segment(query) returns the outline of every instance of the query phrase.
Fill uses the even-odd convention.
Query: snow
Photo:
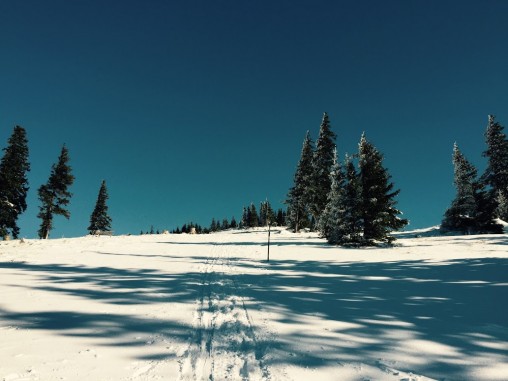
[[[504,230],[507,234],[508,232],[508,222],[506,222],[500,219],[496,219],[495,222],[503,226],[504,228]]]
[[[270,263],[265,262],[267,231],[259,229],[251,232],[232,231],[206,235],[153,235],[0,242],[0,380],[329,380],[506,380],[508,375],[508,235],[456,236],[437,236],[434,229],[400,234],[395,248],[367,248],[359,249],[331,247],[311,233],[294,234],[280,230],[271,235]]]

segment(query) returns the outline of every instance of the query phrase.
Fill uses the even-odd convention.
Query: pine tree
[[[26,132],[21,126],[15,126],[12,134],[8,141],[8,146],[3,149],[4,154],[0,162],[0,236],[4,237],[11,231],[13,238],[17,238],[20,230],[17,224],[18,217],[27,209],[26,198],[29,189],[28,184],[27,174],[30,170],[30,165],[28,159],[29,152]]]
[[[506,134],[503,132],[504,128],[496,121],[494,116],[489,115],[488,120],[488,126],[485,135],[487,145],[487,149],[483,154],[488,160],[488,165],[482,178],[485,183],[491,187],[491,197],[495,198],[496,202],[498,203],[497,216],[503,220],[508,221],[508,206],[505,201],[508,200],[508,140]]]
[[[276,218],[276,222],[277,226],[285,226],[285,213],[282,208],[279,208],[277,212]]]
[[[254,227],[258,227],[259,225],[259,217],[255,206],[252,202],[249,209],[249,213],[248,218],[249,216],[248,226],[252,228]]]
[[[508,218],[508,195],[506,195],[502,193],[500,193],[497,198],[497,201],[496,199],[498,205],[496,211],[496,215],[500,216],[501,219],[507,222]]]
[[[217,227],[217,223],[215,219],[215,218],[212,218],[212,220],[210,226],[210,230],[211,232],[215,232],[219,229]]]
[[[504,231],[503,226],[497,223],[495,219],[497,209],[498,212],[498,203],[496,199],[492,197],[492,192],[487,191],[485,183],[482,181],[475,181],[474,186],[475,207],[476,206],[474,217],[474,230],[476,234],[502,234]]]
[[[243,229],[245,229],[249,227],[249,210],[245,206],[243,207],[242,218],[240,224],[240,228]]]
[[[233,230],[234,229],[238,228],[238,224],[234,216],[233,215],[231,219],[230,226]]]
[[[268,223],[275,223],[275,215],[273,210],[268,200],[260,202],[259,224],[261,226],[268,226]]]
[[[74,183],[74,177],[71,173],[71,168],[68,163],[69,159],[68,149],[63,145],[57,164],[53,164],[50,176],[47,183],[41,186],[38,190],[39,198],[41,202],[40,211],[38,216],[41,220],[41,224],[38,233],[39,237],[43,239],[47,239],[53,227],[53,219],[54,215],[61,215],[68,219],[70,218],[70,212],[65,208],[70,202],[71,194],[68,189]]]
[[[276,218],[275,213],[269,201],[267,199],[266,204],[266,222],[271,224],[275,224],[276,222]]]
[[[294,186],[289,190],[286,202],[288,206],[287,223],[288,227],[297,233],[302,228],[308,227],[310,222],[309,217],[309,209],[312,199],[312,190],[314,177],[312,164],[313,156],[313,143],[308,130],[303,143],[300,159],[294,177]]]
[[[90,234],[94,234],[94,232],[99,231],[111,231],[111,226],[112,220],[108,213],[108,207],[106,204],[107,199],[109,198],[108,194],[105,180],[103,180],[100,188],[95,207],[91,215],[90,220],[90,224],[88,228]]]
[[[364,244],[363,235],[363,218],[362,207],[363,203],[362,196],[361,180],[353,162],[352,157],[346,156],[344,167],[345,167],[345,180],[344,189],[339,208],[338,221],[339,221],[338,234],[332,238],[339,244],[358,245]]]
[[[441,226],[442,232],[459,232],[463,234],[472,234],[474,229],[474,218],[476,210],[475,191],[474,189],[477,175],[477,169],[465,158],[455,142],[453,149],[454,181],[456,189],[456,196],[450,207],[445,213]]]
[[[502,233],[502,226],[496,223],[494,219],[497,204],[495,200],[485,188],[485,184],[482,180],[477,180],[477,169],[466,159],[455,142],[453,150],[454,178],[454,182],[456,189],[456,196],[451,205],[447,210],[441,225],[442,232],[455,232],[464,234],[485,233]]]
[[[334,153],[336,149],[335,141],[336,135],[331,129],[329,118],[325,111],[320,128],[319,136],[316,142],[316,149],[313,156],[312,163],[313,170],[312,195],[312,200],[310,204],[310,211],[315,220],[319,223],[321,215],[325,208],[328,201],[327,198],[331,188],[331,181],[330,174],[334,160]]]
[[[224,218],[222,222],[221,229],[222,230],[228,230],[230,227],[229,221],[225,218]]]
[[[362,208],[363,230],[363,238],[366,244],[372,244],[377,241],[390,243],[394,240],[389,234],[392,230],[396,230],[400,229],[406,225],[408,221],[397,216],[402,213],[394,207],[396,204],[395,197],[399,194],[400,190],[393,191],[394,184],[389,181],[391,177],[382,164],[383,156],[366,138],[363,133],[359,145],[359,158],[360,180],[362,192]]]
[[[264,226],[267,224],[266,219],[266,205],[264,201],[261,201],[259,210],[259,224],[260,226]]]
[[[338,163],[333,164],[331,175],[331,190],[328,196],[328,202],[320,220],[319,229],[321,233],[331,244],[350,245],[361,245],[363,242],[363,230],[362,209],[361,186],[359,177],[351,157],[346,155],[344,171]]]
[[[331,243],[338,243],[332,241],[331,238],[332,232],[336,229],[338,222],[338,210],[343,191],[344,175],[341,167],[337,160],[337,153],[334,149],[334,162],[330,173],[331,187],[327,197],[327,204],[321,215],[318,225],[318,230],[322,236],[326,238]]]

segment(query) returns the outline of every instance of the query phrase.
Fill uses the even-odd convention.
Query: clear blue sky
[[[0,147],[4,147],[15,123],[27,129],[31,161],[29,207],[20,220],[21,236],[34,237],[39,226],[37,188],[46,181],[63,143],[68,146],[75,178],[70,221],[57,216],[52,237],[85,235],[102,178],[106,180],[110,195],[109,205],[115,233],[137,233],[150,227],[171,228],[192,220],[207,226],[212,218],[240,217],[242,205],[269,199],[275,207],[281,206],[292,180],[306,130],[316,139],[323,111],[329,112],[340,155],[355,151],[362,131],[382,151],[396,186],[401,189],[399,206],[414,228],[438,224],[454,194],[451,158],[453,141],[457,141],[466,156],[483,171],[484,132],[488,114],[496,115],[501,124],[508,127],[508,1],[431,0],[427,1],[125,1],[0,1]]]

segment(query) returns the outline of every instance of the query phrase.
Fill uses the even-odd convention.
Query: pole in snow
[[[271,228],[271,224],[269,220],[268,222],[268,243],[267,247],[268,251],[267,254],[267,262],[271,261],[270,260],[270,240]]]

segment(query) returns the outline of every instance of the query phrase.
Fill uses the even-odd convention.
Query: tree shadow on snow
[[[464,259],[442,262],[413,261],[367,262],[345,262],[293,260],[272,261],[268,264],[243,258],[240,252],[230,260],[239,271],[221,275],[233,282],[249,308],[276,313],[275,322],[298,329],[283,331],[278,338],[259,337],[257,347],[261,357],[270,352],[278,354],[267,357],[266,364],[296,364],[309,367],[336,366],[338,362],[374,363],[380,358],[396,361],[402,358],[411,365],[411,371],[435,378],[470,379],[471,361],[507,361],[508,325],[508,260],[496,258],[478,259]],[[16,262],[0,262],[0,271],[13,271],[37,276],[38,281],[18,286],[72,296],[115,305],[146,305],[152,303],[195,303],[203,291],[203,273],[196,270],[182,273],[168,273],[155,269],[130,269]],[[54,331],[64,335],[108,338],[111,345],[140,345],[132,336],[139,333],[163,335],[182,342],[193,339],[193,324],[177,322],[171,315],[164,320],[135,316],[73,311],[17,312],[0,309],[0,321],[16,326]],[[159,255],[169,261],[206,262],[207,256]],[[143,254],[104,253],[104,255],[125,255],[150,256]],[[168,353],[160,353],[151,359],[169,358]],[[506,244],[506,236],[498,243],[493,236],[488,242]]]

